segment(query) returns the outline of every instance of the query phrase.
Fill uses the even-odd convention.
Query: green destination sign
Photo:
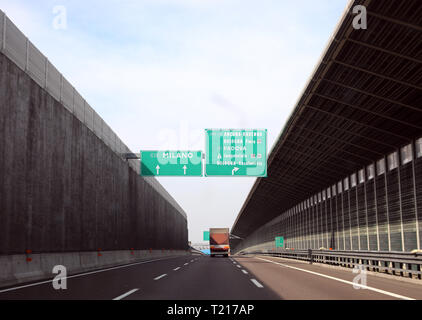
[[[284,237],[275,237],[275,244],[277,248],[283,248],[284,246]]]
[[[203,240],[205,241],[209,241],[210,232],[208,231],[204,231],[203,234]]]
[[[140,155],[141,165],[141,176],[202,176],[202,151],[141,151]]]
[[[206,153],[205,176],[242,176],[267,177],[267,130],[253,130],[231,129],[206,129]]]

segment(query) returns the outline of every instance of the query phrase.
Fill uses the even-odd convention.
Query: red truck
[[[209,234],[210,248],[210,254],[212,258],[216,255],[222,255],[226,257],[228,257],[228,256],[230,252],[229,239],[229,228],[210,228]]]

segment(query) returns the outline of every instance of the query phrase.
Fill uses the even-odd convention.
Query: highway
[[[141,304],[167,315],[179,314],[174,302],[209,305],[219,301],[271,302],[278,316],[286,315],[284,306],[288,300],[422,300],[422,273],[422,112],[421,0],[352,0],[311,2],[296,6],[294,1],[272,1],[270,5],[225,1],[226,8],[212,0],[206,7],[159,1],[105,4],[101,15],[76,4],[57,5],[45,0],[38,6],[11,4],[18,1],[2,1],[0,7],[0,302],[13,306],[13,314],[20,311],[9,300],[90,300],[135,300],[137,316],[145,314]],[[357,261],[399,276],[283,258],[308,256],[327,263]],[[309,310],[311,315],[340,316],[326,307],[303,308],[292,309],[296,317]],[[171,300],[173,314],[151,306]],[[69,274],[57,284],[54,272],[63,266]],[[198,251],[230,253],[234,256],[212,258]],[[241,177],[255,180],[248,186]],[[349,306],[343,311],[359,312]],[[73,78],[65,78],[71,68]],[[186,151],[187,145],[200,147]],[[371,304],[370,311],[381,312]]]
[[[334,300],[350,299],[355,300],[390,300],[422,299],[422,284],[417,281],[407,281],[391,276],[376,276],[368,273],[367,288],[356,289],[352,286],[355,275],[351,269],[335,268],[315,264],[311,265],[299,261],[263,256],[237,256],[226,258],[193,255],[146,261],[79,274],[67,277],[67,290],[54,290],[51,281],[37,282],[0,290],[0,300],[28,299],[85,300],[280,300],[311,299]]]

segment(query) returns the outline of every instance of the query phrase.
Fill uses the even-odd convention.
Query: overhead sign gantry
[[[232,176],[267,177],[267,130],[263,129],[205,129],[206,147],[205,157],[201,151],[141,151],[139,155],[133,154],[127,154],[126,159],[141,159],[141,167],[140,174],[143,176],[203,176],[203,171],[202,159],[205,158],[205,176]]]
[[[242,176],[267,177],[267,145],[266,141],[267,135],[267,130],[250,130],[228,129],[206,129],[206,151],[205,176]]]
[[[141,165],[141,176],[202,176],[202,151],[141,151],[140,155]]]

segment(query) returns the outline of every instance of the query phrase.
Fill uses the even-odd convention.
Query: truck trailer
[[[216,255],[222,255],[226,257],[228,257],[230,252],[229,239],[229,228],[210,228],[209,232],[210,250],[210,256],[213,257]]]

